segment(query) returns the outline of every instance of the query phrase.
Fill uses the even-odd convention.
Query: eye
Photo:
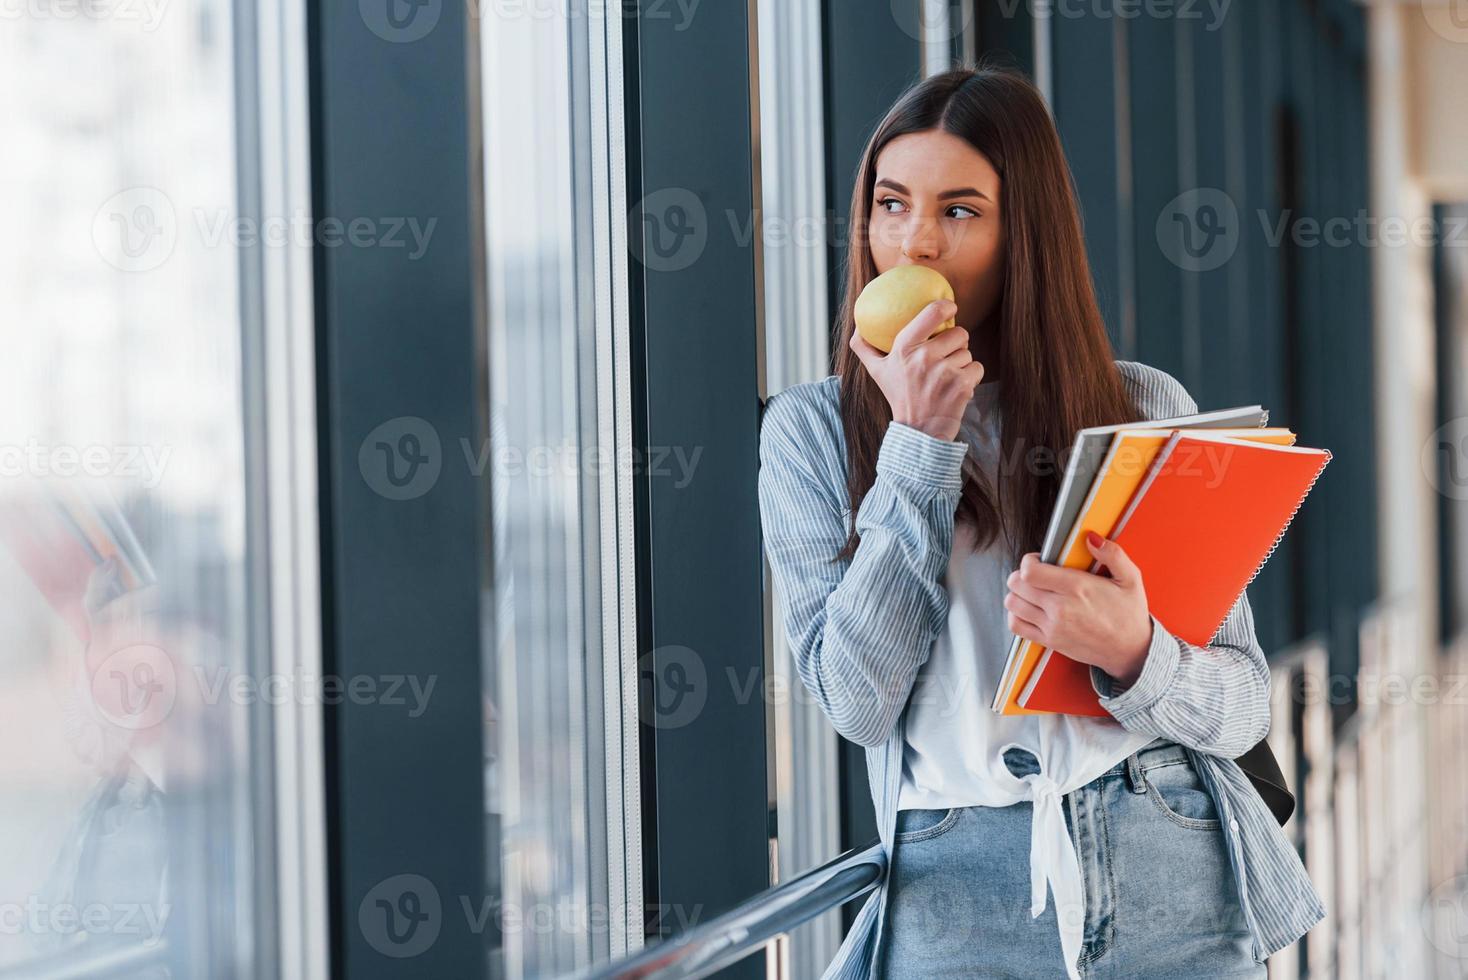
[[[961,205],[952,205],[945,214],[957,211],[963,214],[953,216],[965,220],[972,218],[979,217],[980,213],[971,208]],[[884,197],[877,202],[878,207],[888,213],[897,213],[886,206],[892,204],[903,204],[899,199],[891,197]]]

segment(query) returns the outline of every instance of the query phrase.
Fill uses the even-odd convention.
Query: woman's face
[[[869,228],[871,251],[878,275],[900,264],[922,264],[942,273],[953,286],[957,305],[956,323],[972,334],[995,309],[1002,290],[1004,254],[999,207],[1001,179],[987,158],[962,139],[939,129],[902,135],[889,142],[878,154]]]

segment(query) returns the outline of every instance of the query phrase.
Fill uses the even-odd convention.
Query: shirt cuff
[[[962,441],[945,441],[894,420],[889,424],[880,447],[876,467],[877,472],[914,481],[946,491],[959,491],[962,486],[961,465],[967,454],[968,444]]]
[[[1154,615],[1148,614],[1152,624],[1152,633],[1143,668],[1136,681],[1125,688],[1094,664],[1090,665],[1091,680],[1102,706],[1119,721],[1125,722],[1153,705],[1166,693],[1178,668],[1180,658],[1177,640]]]

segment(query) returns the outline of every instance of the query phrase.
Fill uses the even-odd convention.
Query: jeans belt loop
[[[1137,752],[1132,752],[1126,759],[1126,770],[1127,778],[1131,791],[1136,794],[1142,794],[1146,792],[1146,783],[1145,776],[1139,761]]]

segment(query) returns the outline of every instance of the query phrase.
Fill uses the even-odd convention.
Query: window
[[[237,13],[227,1],[26,5],[0,21],[0,79],[10,97],[0,167],[0,203],[7,216],[0,273],[0,615],[7,634],[0,665],[0,976],[318,976],[324,964],[321,906],[300,901],[324,879],[304,808],[319,805],[319,728],[311,724],[309,591],[284,567],[265,575],[272,554],[297,571],[314,532],[288,514],[311,494],[292,478],[315,451],[289,434],[301,428],[278,404],[302,379],[297,314],[309,304],[309,251],[292,240],[291,200],[305,168],[283,120],[302,106],[300,26],[266,3],[245,38],[235,36]],[[269,49],[268,98],[250,86],[256,40]],[[290,370],[267,390],[262,356],[268,342],[275,367]],[[307,277],[288,284],[281,273],[304,258]],[[287,423],[267,444],[265,418]],[[289,882],[276,873],[277,856],[291,860]]]
[[[620,192],[620,93],[607,85],[622,74],[616,64],[621,23],[597,5],[568,9],[503,11],[479,24],[482,90],[488,446],[485,456],[491,525],[485,647],[486,787],[490,894],[500,896],[502,932],[491,945],[491,976],[556,976],[641,946],[642,930],[635,645],[630,563],[631,473],[621,451],[631,443],[625,303],[625,209]]]

